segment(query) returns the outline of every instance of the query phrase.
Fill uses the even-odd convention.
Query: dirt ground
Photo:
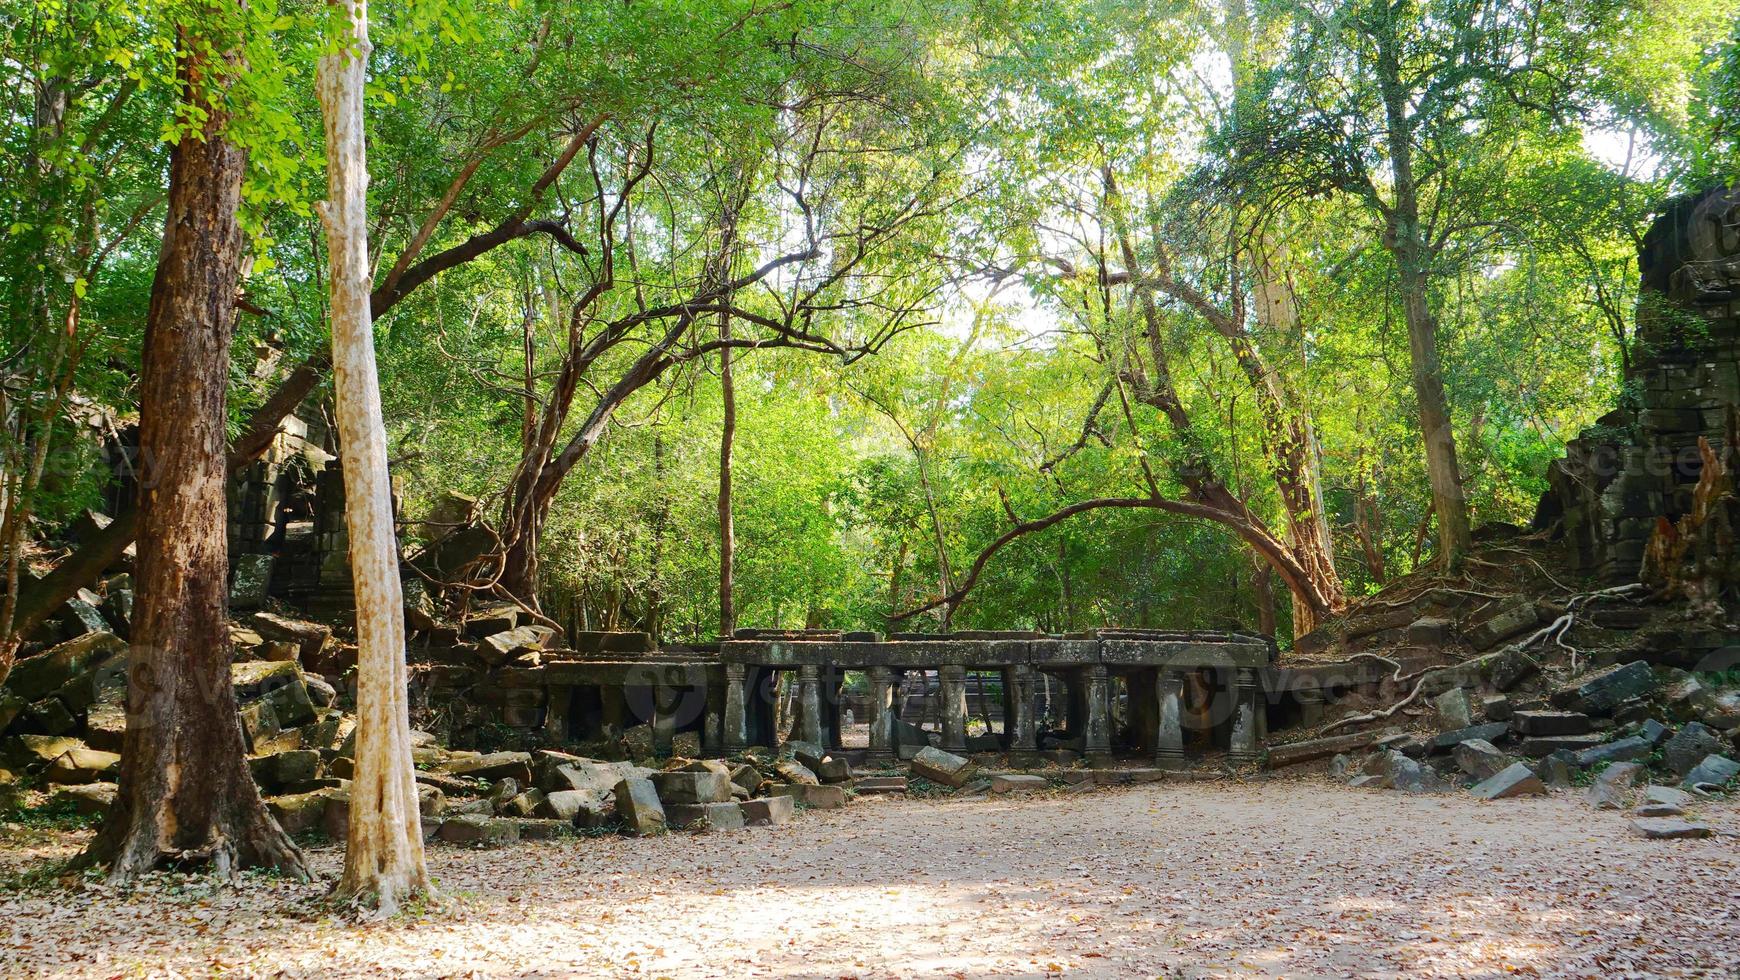
[[[0,976],[856,977],[1421,976],[1740,976],[1740,849],[1734,837],[1654,843],[1630,835],[1623,814],[1595,812],[1575,796],[1481,804],[1463,796],[1412,797],[1312,782],[1168,784],[1014,800],[860,800],[844,811],[805,813],[788,826],[646,840],[586,838],[478,852],[436,846],[429,854],[448,906],[391,922],[360,926],[333,919],[318,901],[323,888],[254,876],[236,890],[202,882],[116,894],[98,886],[0,895]],[[28,847],[12,840],[2,854],[9,869],[70,853],[79,841],[63,833]],[[1740,805],[1710,804],[1702,817],[1728,832],[1740,831]],[[323,872],[334,876],[342,855],[333,847],[316,854]]]

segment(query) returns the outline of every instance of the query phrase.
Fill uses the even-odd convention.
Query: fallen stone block
[[[548,840],[569,836],[573,833],[574,824],[566,820],[516,816],[505,818],[514,825],[520,840]]]
[[[511,778],[523,786],[531,782],[531,757],[529,753],[508,751],[476,756],[454,758],[443,764],[439,770],[451,775],[493,781],[505,778]]]
[[[296,646],[299,660],[305,665],[312,667],[319,662],[332,638],[331,628],[323,624],[290,618],[267,612],[254,612],[245,622],[265,640],[289,642]]]
[[[287,834],[298,835],[322,828],[328,800],[333,794],[328,790],[317,790],[311,792],[273,797],[265,801],[268,810]]]
[[[87,634],[18,661],[6,679],[5,688],[22,703],[37,701],[65,687],[76,679],[93,675],[103,664],[117,657],[125,657],[127,643],[112,633],[101,632]]]
[[[858,777],[853,788],[859,796],[873,795],[892,795],[905,794],[907,790],[907,779],[903,777]]]
[[[1596,775],[1589,788],[1587,796],[1591,804],[1598,809],[1624,809],[1628,804],[1632,792],[1637,785],[1647,779],[1646,767],[1634,762],[1616,762]]]
[[[1685,775],[1682,785],[1688,787],[1721,789],[1740,775],[1740,763],[1725,756],[1712,753]]]
[[[1646,739],[1636,736],[1631,736],[1585,749],[1576,752],[1575,764],[1586,768],[1605,763],[1627,762],[1646,759],[1652,754],[1653,748]]]
[[[667,825],[666,815],[654,784],[649,779],[632,777],[619,781],[614,789],[615,805],[616,812],[623,822],[627,832],[637,836],[648,836],[663,832]]]
[[[780,795],[743,801],[740,805],[747,826],[773,826],[788,823],[795,813],[795,802],[792,797]]]
[[[956,788],[963,787],[970,777],[974,765],[967,759],[932,747],[925,747],[914,756],[910,765],[912,775],[924,778],[932,782]]]
[[[237,701],[244,705],[254,702],[270,704],[280,728],[294,728],[315,720],[317,716],[314,705],[302,677],[302,672],[296,663],[283,661],[249,661],[231,664],[231,679]]]
[[[818,785],[820,781],[813,771],[795,759],[783,759],[774,763],[774,771],[781,779],[788,783],[800,785]]]
[[[844,787],[839,785],[818,785],[786,784],[775,787],[775,795],[789,797],[797,803],[816,809],[835,809],[842,808],[848,803]]]
[[[988,773],[991,792],[999,794],[1021,794],[1046,791],[1050,785],[1049,780],[1041,776],[1015,773]]]
[[[679,804],[665,807],[670,828],[686,830],[722,830],[741,829],[747,825],[742,804],[731,803]]]
[[[1689,722],[1663,746],[1663,758],[1668,767],[1682,778],[1707,757],[1712,754],[1718,754],[1726,748],[1726,744],[1713,730],[1698,722]]]
[[[1651,717],[1639,724],[1637,734],[1649,742],[1652,747],[1661,746],[1671,735],[1671,731],[1665,724]]]
[[[730,773],[730,778],[733,784],[745,795],[753,795],[764,781],[762,774],[755,766],[746,763],[734,767]]]
[[[1475,710],[1467,688],[1456,687],[1434,698],[1433,703],[1438,727],[1442,730],[1456,730],[1468,728],[1474,724]]]
[[[790,740],[785,743],[784,752],[812,771],[825,759],[829,757],[824,747],[816,743],[800,740]]]
[[[1516,760],[1501,751],[1484,739],[1471,739],[1458,744],[1452,752],[1457,765],[1462,771],[1478,780],[1485,780],[1510,767]]]
[[[516,842],[520,839],[520,823],[512,819],[481,815],[463,814],[449,817],[440,824],[437,836],[445,842],[463,846],[494,847]]]
[[[512,817],[532,817],[547,798],[543,791],[533,787],[512,797],[503,804],[498,810],[500,814]]]
[[[1506,695],[1491,695],[1482,698],[1482,712],[1487,721],[1506,721],[1514,718],[1514,709],[1512,703]]]
[[[1482,614],[1474,624],[1463,631],[1465,638],[1475,650],[1485,650],[1538,624],[1539,616],[1533,600],[1518,598],[1498,604]]]
[[[478,657],[491,666],[501,666],[529,654],[544,651],[554,634],[555,630],[541,625],[524,625],[484,637],[474,648]]]
[[[1553,789],[1567,789],[1574,785],[1576,770],[1567,757],[1568,753],[1554,753],[1535,762],[1531,768],[1547,786]]]
[[[1549,711],[1539,710],[1535,711],[1516,711],[1511,719],[1511,725],[1519,733],[1528,736],[1576,735],[1590,733],[1591,721],[1587,715],[1579,712]]]
[[[60,785],[78,785],[112,779],[119,771],[120,754],[76,746],[57,757],[46,769],[46,777],[49,782]]]
[[[1490,722],[1445,732],[1431,738],[1427,744],[1428,752],[1433,753],[1447,752],[1453,750],[1455,746],[1471,739],[1480,739],[1490,742],[1503,737],[1509,730],[1509,724],[1505,722]]]
[[[1646,696],[1655,690],[1658,681],[1649,665],[1643,661],[1633,661],[1580,679],[1553,693],[1550,698],[1555,707],[1590,714],[1607,714],[1623,702]]]
[[[50,798],[51,806],[69,808],[81,816],[99,816],[105,814],[117,795],[117,787],[109,783],[93,783],[86,785],[77,785],[67,786],[56,791]]]
[[[651,778],[660,800],[664,805],[679,804],[700,804],[730,802],[732,794],[732,784],[728,776],[714,772],[693,772],[678,771],[655,773]]]
[[[1520,755],[1531,758],[1541,758],[1560,751],[1566,751],[1574,754],[1603,744],[1604,736],[1599,733],[1580,735],[1537,736],[1523,739],[1519,746]]]
[[[1688,792],[1676,788],[1658,785],[1652,785],[1645,788],[1644,799],[1649,803],[1671,805],[1684,808],[1696,804],[1700,799]]]
[[[1678,817],[1683,816],[1685,812],[1683,808],[1675,805],[1655,803],[1646,803],[1639,806],[1632,811],[1632,816],[1644,818],[1655,818]]]
[[[1477,798],[1489,801],[1527,795],[1538,796],[1547,795],[1547,788],[1528,766],[1519,762],[1497,773],[1473,787],[1471,793]]]
[[[1706,825],[1673,818],[1639,818],[1630,821],[1630,827],[1635,833],[1648,839],[1661,840],[1688,839],[1697,839],[1711,837],[1714,829]]]
[[[1354,733],[1270,746],[1267,752],[1267,763],[1270,768],[1279,768],[1353,751],[1373,745],[1382,732],[1372,731]]]
[[[1433,768],[1393,751],[1386,753],[1387,770],[1383,776],[1382,785],[1386,788],[1413,794],[1444,792],[1450,788]]]
[[[853,774],[850,764],[843,758],[831,757],[820,762],[818,766],[814,767],[814,771],[819,781],[824,784],[836,784],[850,782]]]

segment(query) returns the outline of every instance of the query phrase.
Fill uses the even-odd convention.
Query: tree
[[[85,858],[109,865],[111,877],[122,882],[165,864],[208,864],[223,875],[248,866],[271,867],[306,878],[310,872],[300,852],[266,810],[247,766],[230,675],[231,648],[228,634],[225,435],[229,350],[243,250],[238,213],[246,153],[229,138],[224,94],[243,69],[237,54],[239,7],[207,11],[178,30],[181,94],[171,155],[164,238],[151,294],[140,380],[141,532],[127,682],[127,717],[117,798]]]
[[[403,901],[431,891],[424,855],[409,726],[403,602],[370,312],[371,271],[367,234],[367,171],[363,106],[369,50],[366,0],[344,0],[336,48],[320,58],[317,87],[325,121],[330,196],[321,211],[328,232],[333,362],[340,448],[346,491],[346,521],[356,601],[358,648],[358,720],[344,871],[337,894],[392,915]]]

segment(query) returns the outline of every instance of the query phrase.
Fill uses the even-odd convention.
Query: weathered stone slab
[[[990,791],[999,794],[1023,794],[1046,791],[1049,787],[1049,780],[1041,776],[1025,774],[993,772],[986,774],[990,781]]]
[[[463,814],[449,817],[441,823],[437,835],[443,841],[461,846],[494,847],[516,842],[520,839],[521,824],[513,819],[472,814]]]
[[[1636,786],[1647,778],[1646,767],[1633,762],[1616,762],[1596,775],[1589,788],[1587,796],[1591,804],[1598,809],[1624,809],[1628,804],[1631,795]]]
[[[1726,747],[1725,742],[1712,730],[1699,722],[1689,722],[1680,731],[1667,741],[1663,749],[1663,758],[1668,767],[1678,775],[1684,776],[1709,755],[1723,751]]]
[[[851,766],[845,759],[836,757],[829,757],[814,768],[817,778],[824,784],[837,784],[851,781],[853,774]]]
[[[686,804],[691,805],[730,802],[732,795],[732,783],[728,776],[715,772],[678,772],[657,772],[650,778],[663,805]]]
[[[654,785],[649,779],[632,777],[619,781],[614,790],[616,811],[629,833],[638,836],[647,836],[663,832],[667,824],[666,816]]]
[[[1469,739],[1456,746],[1453,752],[1456,763],[1463,772],[1479,780],[1485,780],[1510,767],[1516,760],[1501,751],[1485,739]]]
[[[903,777],[858,777],[853,788],[859,796],[874,795],[898,795],[907,793],[907,779]]]
[[[1511,719],[1512,726],[1521,734],[1528,736],[1574,735],[1585,734],[1591,731],[1591,723],[1588,715],[1576,712],[1543,711],[1516,711]]]
[[[510,751],[450,759],[438,768],[449,775],[494,781],[510,777],[523,786],[531,782],[531,757],[529,753]]]
[[[49,782],[60,785],[77,785],[112,779],[118,773],[121,755],[80,746],[72,748],[58,756],[46,769],[46,777]]]
[[[1740,775],[1740,763],[1723,755],[1711,754],[1686,774],[1682,785],[1688,787],[1699,787],[1708,786],[1720,788],[1725,786]]]
[[[840,785],[816,785],[786,784],[775,787],[774,794],[791,798],[797,803],[817,809],[834,809],[843,808],[847,802],[845,788]]]
[[[271,705],[280,728],[294,728],[315,720],[316,712],[298,664],[292,661],[254,661],[231,664],[231,681],[238,702],[244,704],[258,700]]]
[[[1495,800],[1527,795],[1540,796],[1547,795],[1547,788],[1528,766],[1518,762],[1497,773],[1473,787],[1471,793],[1477,798],[1485,800]]]
[[[1604,736],[1598,733],[1579,735],[1540,736],[1522,739],[1518,750],[1523,756],[1531,758],[1541,758],[1560,751],[1566,751],[1574,754],[1566,761],[1572,761],[1577,753],[1603,744]]]
[[[582,810],[603,810],[603,797],[587,792],[578,790],[558,790],[545,794],[532,815],[543,818],[564,820],[575,824]]]
[[[267,809],[286,832],[294,835],[310,832],[322,827],[327,801],[333,794],[332,790],[323,789],[305,793],[279,796],[266,800]]]
[[[1474,625],[1464,630],[1464,637],[1475,650],[1485,650],[1538,624],[1540,616],[1532,600],[1518,598],[1503,603],[1475,618]]]
[[[1377,731],[1368,731],[1308,740],[1280,745],[1271,745],[1266,753],[1269,768],[1280,768],[1357,750],[1372,745],[1384,733]]]
[[[1575,764],[1586,768],[1609,762],[1626,762],[1647,759],[1654,749],[1645,739],[1637,736],[1628,737],[1578,751],[1575,758]]]
[[[18,661],[6,679],[5,688],[22,703],[37,701],[61,689],[76,678],[89,674],[112,658],[125,655],[127,643],[113,634],[100,632],[87,634]]]
[[[773,796],[743,801],[740,805],[747,826],[770,826],[788,823],[795,813],[795,802],[791,796]]]
[[[666,807],[666,813],[669,826],[674,829],[693,830],[703,829],[712,830],[727,830],[744,828],[746,822],[742,806],[737,803],[710,803],[706,804],[679,804]]]
[[[910,766],[912,774],[942,785],[958,788],[964,785],[970,777],[974,766],[968,759],[927,746],[914,756]]]
[[[1509,730],[1508,722],[1490,722],[1435,735],[1427,744],[1428,751],[1434,753],[1451,751],[1455,746],[1471,739],[1480,739],[1490,742],[1503,737]]]
[[[1705,825],[1674,818],[1640,818],[1630,821],[1630,827],[1634,832],[1648,839],[1662,840],[1707,838],[1713,834],[1713,828]]]
[[[1438,727],[1445,731],[1465,729],[1474,725],[1475,711],[1468,689],[1457,687],[1445,692],[1434,699],[1433,703]]]
[[[799,785],[818,785],[819,781],[814,772],[800,762],[794,759],[783,759],[775,762],[773,768],[778,777],[788,783]]]
[[[1624,701],[1646,696],[1656,689],[1657,681],[1649,665],[1643,661],[1634,661],[1584,677],[1553,693],[1551,700],[1554,705],[1562,709],[1593,714],[1607,714]]]

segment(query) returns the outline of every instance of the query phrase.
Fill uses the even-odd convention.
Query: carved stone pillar
[[[866,762],[873,766],[894,764],[896,755],[893,702],[893,677],[891,669],[884,666],[874,666],[867,670],[868,688],[868,705],[869,745]]]
[[[1156,698],[1157,704],[1155,750],[1156,765],[1161,768],[1178,769],[1185,767],[1184,742],[1182,724],[1182,701],[1184,674],[1177,668],[1162,666],[1156,676]]]
[[[939,669],[939,685],[941,734],[941,749],[953,753],[963,755],[966,751],[966,725],[967,713],[965,667],[957,665],[945,665]]]
[[[801,665],[798,669],[798,697],[800,716],[796,733],[797,739],[817,745],[822,745],[821,692],[818,665]]]
[[[1090,767],[1108,767],[1111,762],[1109,697],[1110,686],[1108,670],[1105,666],[1096,664],[1081,669],[1082,689],[1086,715],[1083,736],[1083,754]]]
[[[1039,759],[1036,738],[1036,727],[1033,709],[1035,673],[1031,666],[1024,664],[1010,666],[1005,673],[1006,697],[1008,714],[1005,720],[1008,735],[1010,764],[1019,767],[1031,767],[1037,765]]]
[[[1301,720],[1305,726],[1315,726],[1321,723],[1324,717],[1326,700],[1324,693],[1321,688],[1301,688],[1296,691],[1296,697],[1301,707]]]
[[[661,758],[670,756],[673,751],[677,707],[681,701],[680,689],[675,689],[661,681],[653,686],[652,742],[654,755]]]
[[[1229,748],[1229,760],[1235,763],[1253,762],[1257,759],[1259,750],[1257,681],[1255,671],[1249,668],[1238,668],[1233,681],[1232,698],[1234,715]]]
[[[557,685],[549,687],[544,726],[544,732],[546,738],[559,744],[568,740],[570,732],[570,708],[573,698],[573,688],[566,685]]]
[[[726,755],[735,755],[745,750],[749,744],[748,723],[746,705],[745,665],[738,663],[726,663],[724,669],[725,673],[723,717],[723,750]]]
[[[705,709],[702,732],[703,756],[718,758],[725,754],[723,732],[724,726],[723,722],[725,706],[725,685],[710,683],[705,688],[706,694]]]

